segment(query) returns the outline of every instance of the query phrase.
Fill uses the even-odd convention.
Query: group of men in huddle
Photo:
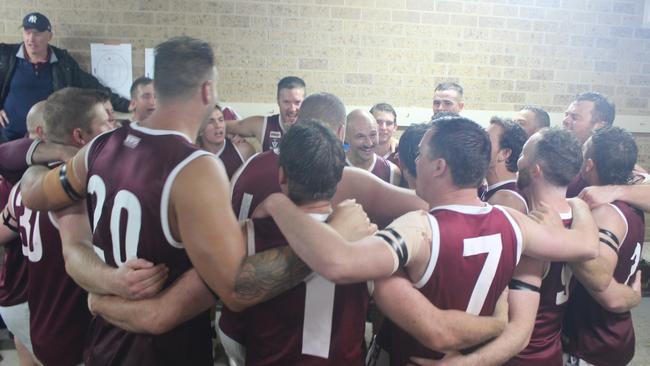
[[[6,244],[6,263],[23,263],[29,276],[5,272],[5,291],[24,292],[28,312],[16,301],[2,303],[3,318],[16,319],[13,332],[37,363],[64,365],[214,364],[209,312],[219,301],[224,305],[217,332],[232,362],[250,365],[444,365],[590,365],[625,365],[634,356],[634,332],[629,310],[641,302],[639,264],[644,231],[642,210],[650,209],[646,185],[628,183],[636,175],[637,148],[631,134],[614,125],[614,106],[605,96],[592,92],[580,94],[568,107],[562,128],[548,128],[549,116],[536,107],[525,107],[514,121],[493,117],[487,130],[462,115],[462,87],[443,83],[435,90],[433,120],[408,127],[395,143],[396,112],[388,103],[347,113],[341,100],[331,93],[306,94],[304,82],[295,76],[282,79],[278,86],[278,115],[240,119],[228,108],[215,107],[214,55],[209,44],[183,36],[156,46],[155,82],[147,83],[155,94],[155,107],[112,130],[102,93],[70,87],[56,92],[34,111],[33,137],[3,144],[2,181],[4,210],[0,241]],[[369,349],[364,342],[366,318],[372,300],[386,317]],[[263,151],[257,154],[248,143],[227,134],[257,138]]]

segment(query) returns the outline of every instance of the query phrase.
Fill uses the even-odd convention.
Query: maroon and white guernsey
[[[227,173],[229,179],[231,179],[239,167],[244,163],[244,159],[237,147],[234,145],[230,139],[226,138],[224,142],[224,145],[220,151],[215,154],[223,163]]]
[[[149,129],[135,123],[98,136],[90,145],[86,155],[89,214],[93,230],[93,242],[95,251],[110,266],[117,267],[123,265],[130,258],[143,258],[155,264],[164,263],[170,269],[166,287],[192,266],[182,244],[173,238],[169,225],[168,213],[170,192],[175,178],[184,167],[198,157],[211,154],[196,147],[188,137],[176,131]],[[110,324],[100,317],[95,317],[91,323],[83,361],[88,365],[141,365],[145,364],[168,365],[213,365],[209,312],[205,312],[162,335],[153,335],[129,333]]]
[[[27,290],[28,282],[27,263],[23,257],[21,240],[18,238],[8,243],[4,246],[4,252],[2,270],[0,273],[0,306],[6,307],[16,305],[27,301]],[[0,211],[2,211],[9,201],[9,196],[13,185],[6,180],[0,177]]]
[[[492,315],[498,299],[510,281],[521,255],[522,247],[522,236],[519,226],[504,208],[487,204],[483,206],[464,206],[456,205],[436,207],[430,211],[429,220],[433,235],[431,243],[431,257],[424,275],[414,285],[437,307],[444,310],[451,309],[462,310],[475,315]],[[429,350],[406,332],[390,322],[385,322],[377,338],[378,344],[390,354],[390,364],[402,366],[408,363],[410,357],[414,356],[440,359],[444,354]]]
[[[496,192],[501,191],[506,191],[511,193],[521,200],[526,208],[527,213],[528,211],[528,207],[526,197],[518,188],[515,180],[508,180],[500,182],[488,186],[485,190],[478,192],[482,195],[479,195],[482,201],[487,202]]]
[[[316,274],[312,274],[300,284],[272,299],[254,306],[241,313],[233,313],[224,307],[220,324],[221,329],[232,338],[240,339],[246,351],[246,366],[274,365],[364,365],[362,344],[364,337],[366,315],[369,303],[369,289],[366,283],[346,285],[337,285]],[[271,218],[249,220],[246,224],[249,255],[273,248],[287,245],[287,241]],[[312,215],[323,222],[328,215]],[[237,330],[237,334],[233,336],[228,331]]]
[[[379,178],[388,183],[399,186],[401,182],[398,179],[397,172],[399,169],[395,164],[384,158],[374,154],[372,166],[367,170]],[[347,158],[345,163],[349,166],[356,167]]]
[[[620,313],[613,313],[606,310],[597,303],[582,285],[578,283],[570,299],[564,323],[564,334],[567,341],[565,345],[565,351],[590,363],[607,366],[629,365],[634,355],[635,349],[635,335],[630,312]],[[619,250],[618,258],[613,277],[619,283],[630,285],[639,265],[644,238],[645,225],[643,213],[623,202],[617,201],[612,204],[627,224],[627,231],[624,237],[618,239],[622,240]]]
[[[53,217],[48,212],[34,211],[23,206],[20,185],[15,185],[10,198],[14,213],[19,225],[19,232],[22,245],[22,251],[28,264],[28,288],[27,299],[30,312],[30,335],[35,356],[45,365],[77,365],[81,363],[86,334],[90,320],[90,314],[87,308],[87,293],[83,290],[66,274],[59,232]]]
[[[271,193],[281,192],[281,188],[279,182],[279,157],[274,151],[266,151],[255,155],[249,159],[231,179],[231,197],[233,210],[239,221],[243,221],[250,218],[256,207],[268,197]]]
[[[268,151],[270,150],[275,151],[276,154],[279,153],[279,147],[282,137],[286,132],[283,127],[280,118],[279,114],[264,117],[263,128],[261,145],[262,149],[262,152]]]

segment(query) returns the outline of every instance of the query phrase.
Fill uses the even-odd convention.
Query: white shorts
[[[30,314],[28,304],[29,303],[25,302],[16,305],[5,307],[0,306],[0,315],[7,326],[8,330],[30,351],[33,355],[33,351],[30,334]]]

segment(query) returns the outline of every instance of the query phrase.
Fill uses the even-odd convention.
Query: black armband
[[[528,291],[540,293],[540,288],[538,287],[516,279],[511,279],[511,280],[508,286],[509,289],[514,290]]]
[[[59,179],[61,183],[63,190],[67,194],[69,198],[75,201],[81,200],[83,197],[76,192],[72,187],[68,179],[67,174],[67,164],[62,164],[59,175]]]
[[[2,217],[4,225],[8,227],[11,231],[18,233],[19,233],[19,229],[18,227],[11,224],[10,220],[17,221],[16,219],[11,216],[9,212],[5,212]]]
[[[605,229],[599,229],[599,233],[603,235],[604,236],[599,237],[600,242],[604,243],[616,252],[618,253],[620,245],[620,242],[616,235],[610,231]]]
[[[408,260],[408,251],[406,243],[402,237],[398,232],[391,228],[387,228],[383,230],[376,233],[375,235],[381,238],[388,243],[397,255],[400,267],[404,267]]]

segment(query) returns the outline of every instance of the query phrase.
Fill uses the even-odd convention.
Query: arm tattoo
[[[242,301],[249,303],[257,303],[268,300],[300,283],[312,270],[287,246],[283,247],[271,249],[245,258],[236,279],[235,288],[236,296]]]

